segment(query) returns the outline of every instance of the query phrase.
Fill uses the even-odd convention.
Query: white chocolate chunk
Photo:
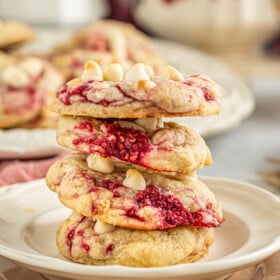
[[[164,127],[164,123],[162,118],[157,118],[157,128],[163,128]]]
[[[94,226],[94,231],[98,234],[102,234],[110,232],[114,230],[115,228],[115,226],[111,224],[105,223],[101,221],[97,220]]]
[[[163,124],[162,119],[152,118],[141,118],[136,120],[135,119],[135,124],[136,123],[145,129],[146,131],[151,132],[159,128],[162,128],[163,126]]]
[[[35,58],[28,58],[26,59],[20,63],[20,66],[29,76],[34,77],[38,75],[42,72],[43,68],[43,64],[39,59]]]
[[[3,70],[1,79],[4,83],[8,83],[7,84],[17,88],[24,87],[28,85],[30,81],[30,79],[25,71],[19,67],[13,66],[15,65],[10,65]]]
[[[78,86],[82,83],[81,79],[77,78],[73,79],[67,82],[67,85],[70,87],[74,87]]]
[[[177,81],[185,81],[184,76],[175,68],[171,66],[167,66],[164,75],[163,73],[163,77],[165,77],[172,80]]]
[[[156,86],[156,83],[152,81],[148,80],[139,80],[136,85],[137,90],[148,90]]]
[[[146,67],[144,64],[140,63],[137,63],[133,65],[126,74],[125,77],[125,79],[133,82],[136,82],[140,80],[150,80],[150,77],[146,71]]]
[[[96,154],[92,154],[87,157],[87,163],[89,168],[95,171],[103,173],[112,173],[114,169],[114,165],[111,159],[102,157],[100,155]]]
[[[126,173],[126,177],[123,182],[123,185],[134,190],[144,190],[146,187],[146,182],[144,178],[140,172],[135,169],[128,169]]]
[[[152,67],[148,65],[145,65],[145,70],[147,74],[148,74],[150,78],[154,76],[154,72]]]
[[[145,132],[145,129],[142,127],[136,124],[136,122],[124,121],[120,121],[122,120],[118,121],[118,124],[122,127],[130,129],[141,130],[139,131]]]
[[[84,82],[86,82],[92,80],[103,80],[103,74],[102,70],[99,65],[95,62],[90,60],[91,61],[87,61],[84,68],[84,71],[81,76],[81,80]]]
[[[103,71],[103,76],[104,80],[108,81],[112,81],[117,82],[123,80],[123,69],[121,65],[117,63],[113,63],[105,67]]]

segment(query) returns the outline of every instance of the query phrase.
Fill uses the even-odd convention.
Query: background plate
[[[242,80],[229,69],[225,63],[213,56],[184,45],[163,40],[155,40],[154,42],[157,50],[166,61],[169,64],[174,66],[184,73],[198,73],[206,75],[220,84],[224,91],[222,99],[222,109],[221,114],[216,116],[201,117],[168,118],[165,120],[174,121],[192,128],[199,132],[203,136],[207,136],[223,132],[236,126],[245,118],[252,113],[255,104],[253,95],[249,89]],[[55,132],[51,130],[34,129],[30,130],[18,129],[0,130],[0,159],[45,157],[53,155],[61,151],[56,143],[55,136]],[[24,47],[23,51],[39,53],[49,52],[55,45],[64,41],[70,36],[71,32],[68,30],[64,31],[52,29],[47,29],[41,28],[37,30],[38,34],[37,40]]]
[[[55,234],[57,226],[71,211],[61,206],[55,194],[48,189],[43,180],[39,180],[27,183],[0,188],[0,255],[8,258],[23,266],[46,274],[80,280],[113,279],[168,279],[200,280],[205,279],[209,280],[226,274],[262,260],[280,249],[280,200],[268,192],[254,186],[240,182],[217,178],[202,177],[203,181],[214,191],[218,199],[223,202],[225,221],[223,225],[216,230],[216,238],[214,244],[210,249],[208,257],[197,263],[157,268],[133,268],[121,266],[91,266],[74,263],[62,258],[57,251],[55,243]]]
[[[157,50],[162,56],[168,64],[174,66],[181,71],[188,74],[197,73],[205,75],[209,77],[220,85],[223,90],[221,113],[219,115],[204,117],[193,117],[167,118],[167,120],[176,122],[194,129],[203,136],[208,136],[223,132],[236,126],[252,113],[255,105],[255,100],[253,94],[241,78],[236,75],[221,59],[193,48],[180,44],[162,40],[156,40],[155,45]]]
[[[20,159],[36,158],[50,156],[54,155],[62,151],[62,148],[57,145],[56,140],[56,131],[53,129],[17,129],[1,130],[0,128],[0,159],[11,159],[15,158]]]

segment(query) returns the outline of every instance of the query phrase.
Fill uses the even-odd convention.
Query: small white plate
[[[205,75],[209,77],[220,85],[223,90],[221,114],[207,117],[193,117],[167,118],[167,120],[176,122],[194,129],[203,136],[207,136],[217,134],[233,128],[238,125],[247,117],[252,113],[255,106],[255,102],[254,95],[241,78],[232,71],[222,60],[217,57],[182,44],[172,42],[163,40],[155,40],[155,45],[156,49],[161,55],[167,63],[175,67],[184,73],[190,74],[197,73]]]
[[[223,225],[216,230],[216,238],[214,244],[210,249],[208,257],[196,263],[157,268],[134,268],[122,266],[92,266],[77,264],[62,258],[57,251],[55,243],[55,234],[57,226],[71,211],[61,206],[55,194],[48,189],[43,180],[39,180],[27,183],[0,188],[0,254],[27,268],[50,275],[80,280],[115,279],[176,279],[193,280],[212,279],[240,269],[264,259],[280,249],[280,200],[272,194],[258,187],[240,182],[217,178],[202,177],[203,181],[216,193],[218,199],[223,202],[225,221]]]
[[[167,119],[165,120],[174,121],[194,129],[204,136],[220,133],[236,126],[254,110],[254,98],[252,93],[240,78],[233,73],[222,61],[215,57],[184,45],[162,40],[155,40],[154,42],[157,50],[167,63],[174,66],[185,73],[200,73],[208,76],[220,84],[224,91],[222,102],[222,111],[220,115],[207,117],[188,117]],[[61,151],[56,143],[54,130],[31,129],[33,130],[18,129],[0,130],[0,159],[9,159],[14,158],[23,159],[50,156],[55,154]],[[24,48],[26,52],[42,52],[50,50],[53,46],[66,39],[70,36],[70,32],[53,29],[44,29],[42,28],[38,30],[38,40]]]
[[[0,128],[0,159],[14,159],[12,158],[21,159],[36,158],[50,156],[54,155],[62,151],[62,148],[57,145],[56,140],[56,131],[53,129],[17,129],[1,130]]]

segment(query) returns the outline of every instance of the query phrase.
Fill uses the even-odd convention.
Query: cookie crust
[[[70,217],[59,226],[56,239],[58,249],[63,256],[75,262],[94,265],[121,265],[135,267],[158,267],[193,262],[199,260],[207,254],[209,246],[213,243],[214,237],[214,232],[213,228],[178,227],[172,229],[161,231],[150,231],[136,230],[125,228],[117,228],[111,232],[99,235],[94,232],[94,227],[95,221],[86,218],[74,212]]]

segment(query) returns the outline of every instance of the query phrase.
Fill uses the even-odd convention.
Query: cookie
[[[109,157],[121,161],[139,166],[149,170],[161,172],[189,173],[204,166],[212,164],[211,154],[203,139],[197,133],[190,129],[173,123],[163,123],[161,119],[150,118],[146,119],[126,120],[112,120],[96,119],[85,117],[61,116],[59,122],[57,133],[57,142],[61,145],[76,151],[90,153],[97,153],[104,157]]]
[[[54,95],[49,98],[49,109],[60,114],[73,115],[88,116],[96,118],[154,118],[178,116],[203,116],[217,114],[220,109],[220,104],[221,90],[219,86],[209,79],[196,74],[192,75],[184,75],[171,66],[166,67],[166,73],[160,76],[154,75],[153,70],[149,66],[139,63],[132,66],[124,76],[121,64],[112,64],[102,71],[99,65],[92,61],[88,61],[85,66],[85,70],[80,78],[72,80],[65,85]]]
[[[106,53],[102,52],[96,52],[91,50],[75,49],[68,52],[54,55],[51,60],[54,66],[61,71],[67,81],[72,79],[81,75],[84,69],[84,64],[90,59],[95,61],[102,67],[109,64],[114,62],[112,54],[107,52]]]
[[[195,176],[174,177],[169,177],[154,173],[148,173],[113,165],[101,158],[93,158],[89,157],[85,154],[73,154],[66,158],[55,163],[49,170],[46,177],[47,184],[51,190],[57,192],[59,198],[63,204],[84,216],[97,220],[118,226],[141,229],[166,229],[175,227],[179,225],[187,225],[209,227],[217,227],[222,223],[223,219],[220,205],[216,200],[214,194],[199,180]]]
[[[103,21],[98,21],[91,25],[86,27],[75,34],[70,40],[70,41],[56,48],[56,52],[66,52],[77,48],[92,51],[97,55],[110,55],[112,58],[112,62],[124,64],[133,64],[140,62],[151,65],[157,73],[163,65],[165,65],[162,58],[157,53],[154,49],[153,44],[149,38],[130,24],[122,22],[109,20],[105,20]]]
[[[47,108],[43,107],[43,108],[37,116],[31,120],[27,122],[21,124],[15,127],[18,128],[30,129],[39,128],[47,128],[45,129],[51,128],[56,129],[58,124],[58,118],[59,116],[57,114],[50,111]]]
[[[60,73],[51,66],[51,65],[44,61],[34,57],[25,57],[23,58],[13,58],[8,64],[6,60],[5,61],[0,68],[0,128],[10,128],[31,120],[38,116],[44,105],[49,92],[57,90],[63,84],[63,79]]]
[[[214,237],[214,232],[213,228],[178,227],[171,229],[161,231],[157,230],[151,231],[135,230],[127,228],[116,227],[113,231],[100,234],[95,231],[96,222],[90,219],[84,217],[74,212],[70,217],[59,226],[56,239],[58,249],[63,256],[73,261],[85,264],[102,265],[121,265],[135,267],[156,267],[187,263],[193,262],[199,260],[207,254],[209,246],[213,243]]]
[[[12,56],[0,51],[0,74],[4,68],[8,65],[14,62],[15,60],[13,56],[12,58]]]
[[[21,22],[11,21],[0,21],[0,35],[1,33],[0,40],[0,48],[2,49],[7,48],[26,42],[35,38],[35,34],[33,30],[27,25]]]

